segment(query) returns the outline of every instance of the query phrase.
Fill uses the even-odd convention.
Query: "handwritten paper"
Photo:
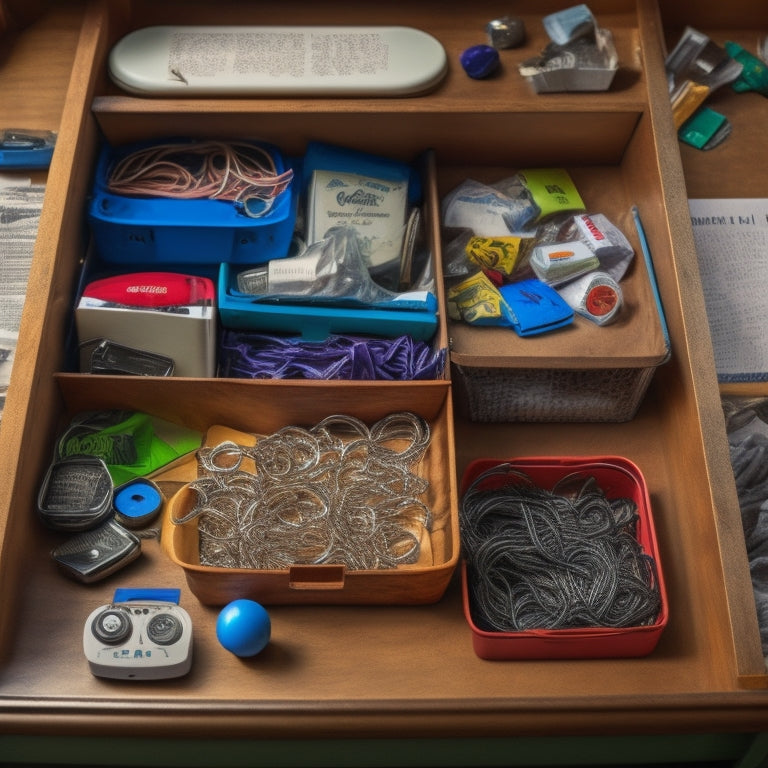
[[[722,382],[768,381],[768,198],[740,198],[735,199],[689,199],[689,206],[718,378]]]

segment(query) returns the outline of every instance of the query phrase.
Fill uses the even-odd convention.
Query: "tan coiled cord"
[[[207,140],[198,142],[157,144],[132,152],[115,164],[109,175],[107,186],[110,192],[126,196],[145,196],[186,199],[215,199],[242,202],[249,215],[263,215],[276,197],[288,187],[293,178],[293,170],[278,171],[271,153],[267,149],[247,142]],[[255,214],[254,208],[247,203],[254,198],[267,204]]]

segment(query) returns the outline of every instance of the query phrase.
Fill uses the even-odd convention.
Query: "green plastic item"
[[[726,51],[733,59],[742,64],[743,68],[741,74],[731,84],[732,89],[737,92],[754,91],[768,97],[768,67],[765,63],[738,44],[732,41],[727,41],[724,46]]]
[[[77,455],[96,456],[104,460],[112,478],[114,485],[118,486],[137,477],[144,477],[186,454],[195,451],[200,447],[203,437],[201,433],[145,413],[119,410],[84,412],[75,417],[58,443],[57,451],[60,458]]]
[[[543,219],[551,215],[559,213],[585,211],[585,205],[571,177],[565,169],[555,168],[542,168],[540,169],[528,169],[520,171],[519,175],[536,205],[540,210],[537,220]]]
[[[707,107],[702,107],[693,114],[681,127],[678,132],[680,140],[698,149],[705,150],[711,149],[719,144],[731,133],[732,127],[725,116]]]

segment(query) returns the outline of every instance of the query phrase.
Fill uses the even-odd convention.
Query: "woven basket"
[[[453,380],[456,385],[457,405],[470,420],[478,422],[619,422],[631,420],[637,411],[655,371],[655,367],[637,368],[549,369],[485,368],[453,365]]]

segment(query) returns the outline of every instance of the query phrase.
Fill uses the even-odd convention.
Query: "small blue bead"
[[[474,79],[482,79],[487,77],[493,73],[498,67],[500,59],[498,51],[494,48],[488,45],[480,44],[471,47],[465,50],[460,56],[461,65],[468,76]]]

